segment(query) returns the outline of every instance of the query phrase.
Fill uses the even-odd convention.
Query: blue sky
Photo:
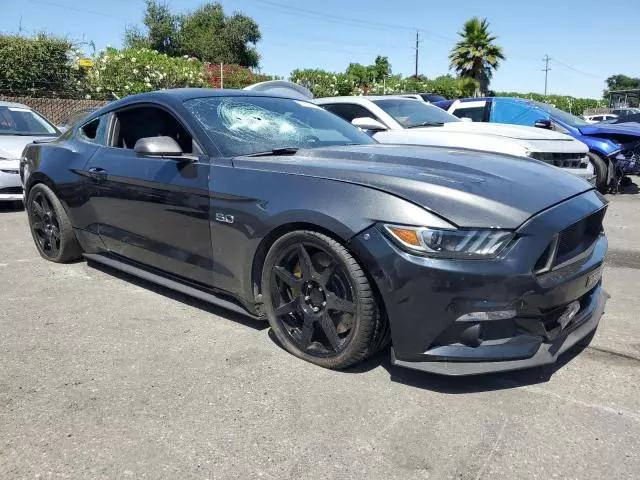
[[[603,79],[616,72],[640,77],[640,66],[635,51],[640,42],[640,3],[636,0],[614,0],[607,2],[592,0],[483,1],[471,0],[440,1],[416,0],[325,0],[314,2],[287,0],[221,0],[226,12],[240,11],[254,18],[261,28],[263,39],[258,45],[262,72],[285,76],[294,68],[320,68],[342,72],[349,62],[371,63],[376,55],[388,55],[394,73],[413,74],[415,30],[420,29],[421,40],[419,71],[430,78],[448,72],[448,54],[464,21],[474,15],[487,17],[508,58],[495,75],[492,86],[496,90],[543,92],[544,86],[543,55],[550,55],[549,92],[599,98],[605,85]],[[99,49],[108,45],[120,47],[125,24],[140,24],[144,7],[144,0],[0,0],[0,31],[17,33],[20,23],[25,34],[43,31],[67,36],[76,40],[93,40]],[[169,6],[178,11],[194,9],[202,2],[198,0],[169,0]]]

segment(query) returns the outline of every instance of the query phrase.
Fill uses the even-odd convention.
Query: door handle
[[[107,175],[107,171],[105,169],[98,167],[92,167],[88,169],[89,176],[93,179],[96,180],[106,180]]]

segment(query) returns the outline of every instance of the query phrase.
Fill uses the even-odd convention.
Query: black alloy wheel
[[[33,220],[31,225],[34,237],[41,250],[47,257],[56,258],[60,250],[60,232],[59,223],[54,210],[45,195],[41,192],[37,192],[30,201],[30,210]]]
[[[320,233],[309,231],[288,233],[276,241],[267,255],[262,276],[262,290],[266,309],[272,329],[280,342],[288,351],[306,360],[328,368],[343,368],[361,361],[377,349],[381,322],[373,292],[366,276],[356,261],[340,243]]]
[[[32,235],[37,248],[42,257],[53,262],[62,263],[79,259],[81,255],[81,249],[75,237],[71,223],[62,205],[51,189],[43,184],[37,184],[30,189],[26,207]]]

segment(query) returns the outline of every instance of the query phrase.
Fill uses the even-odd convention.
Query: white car
[[[612,114],[599,114],[595,115],[587,115],[583,116],[584,120],[588,122],[589,123],[598,123],[603,121],[612,120],[618,118],[618,115]]]
[[[594,169],[587,157],[588,147],[583,143],[565,134],[531,127],[490,123],[474,123],[470,121],[463,121],[439,108],[421,101],[397,96],[374,96],[348,97],[315,98],[315,103],[366,131],[381,143],[388,143],[463,148],[537,159],[553,165],[567,172],[583,178],[593,184],[595,180]]]
[[[56,127],[43,117],[23,104],[4,102],[0,102],[0,202],[9,201],[23,201],[23,190],[19,172],[20,157],[25,146],[33,141],[45,139],[53,139],[60,134]]]

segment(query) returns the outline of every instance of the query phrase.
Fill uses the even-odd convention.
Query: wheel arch
[[[279,225],[268,232],[263,238],[254,252],[251,269],[251,287],[254,299],[258,300],[261,293],[261,278],[264,261],[269,250],[276,240],[286,234],[294,231],[303,230],[309,230],[321,233],[339,242],[348,249],[347,243],[350,237],[345,237],[337,233],[332,229],[325,225],[306,221],[291,221]]]

